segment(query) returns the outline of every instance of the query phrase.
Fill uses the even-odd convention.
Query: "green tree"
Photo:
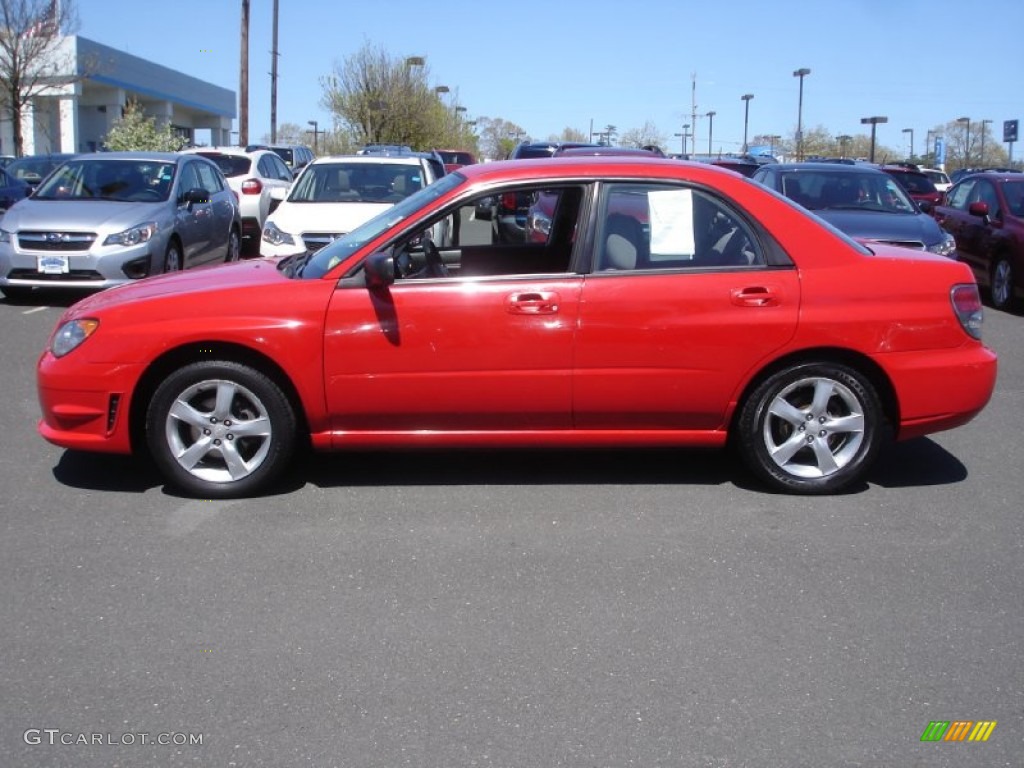
[[[479,148],[483,157],[497,160],[506,158],[520,141],[530,138],[524,129],[512,122],[499,118],[478,117],[476,126],[479,137]]]
[[[155,118],[146,116],[142,107],[136,100],[129,100],[124,107],[122,116],[114,122],[104,141],[105,148],[112,151],[180,151],[188,141],[184,137],[175,133],[169,123],[157,128]]]

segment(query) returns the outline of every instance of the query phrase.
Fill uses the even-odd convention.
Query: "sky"
[[[927,131],[963,116],[994,121],[987,130],[1000,142],[1004,120],[1024,118],[1024,48],[1016,40],[1024,29],[1024,4],[1018,0],[989,0],[981,5],[947,0],[737,0],[721,5],[690,0],[647,0],[646,4],[606,0],[550,0],[545,3],[500,3],[460,0],[279,0],[277,123],[332,125],[331,114],[321,106],[322,81],[368,43],[396,57],[423,56],[429,82],[451,89],[441,97],[466,109],[466,118],[499,118],[518,124],[534,139],[545,139],[569,127],[586,133],[614,125],[619,134],[653,124],[672,151],[678,151],[684,124],[691,124],[696,101],[696,151],[735,152],[743,144],[745,94],[750,94],[748,135],[793,135],[798,120],[799,80],[793,72],[804,67],[802,122],[805,131],[821,126],[831,134],[869,134],[861,118],[885,115],[889,122],[877,126],[878,145],[908,150],[912,128],[916,152],[922,152]],[[82,36],[238,92],[239,82],[241,0],[74,0]],[[269,136],[273,0],[250,0],[250,141]]]

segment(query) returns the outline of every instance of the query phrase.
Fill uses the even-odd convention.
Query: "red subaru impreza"
[[[72,306],[62,317],[37,365],[43,437],[61,447],[114,453],[149,452],[170,485],[204,498],[252,495],[272,485],[301,444],[324,450],[418,447],[732,446],[768,488],[797,493],[830,493],[863,479],[884,440],[909,438],[965,424],[984,407],[994,388],[997,358],[981,341],[982,305],[968,266],[926,252],[857,243],[770,189],[713,166],[642,157],[582,157],[473,165],[445,177],[315,253],[240,263],[153,278],[105,291]],[[540,237],[518,243],[492,242],[490,224],[473,219],[479,200],[507,193],[543,197],[548,215]],[[428,238],[432,224],[459,216],[459,238],[442,250]]]

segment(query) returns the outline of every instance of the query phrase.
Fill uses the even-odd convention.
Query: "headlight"
[[[149,222],[115,234],[109,235],[104,241],[103,245],[114,245],[131,246],[148,241],[155,235],[158,230],[158,225],[154,222]]]
[[[263,240],[273,245],[283,245],[281,244],[295,245],[295,240],[292,235],[279,229],[273,222],[267,221],[264,227],[262,235]]]
[[[67,322],[58,329],[51,340],[50,350],[55,357],[62,357],[76,348],[88,338],[98,327],[99,321],[95,319],[78,319]]]
[[[939,243],[928,247],[929,251],[940,255],[949,257],[955,253],[956,248],[955,237],[945,232],[943,238]]]
[[[10,243],[11,241],[12,233],[0,228],[0,243]]]

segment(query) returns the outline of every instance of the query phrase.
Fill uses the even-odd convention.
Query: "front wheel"
[[[147,442],[155,462],[168,482],[192,495],[205,498],[229,498],[254,494],[266,488],[287,466],[295,443],[297,424],[294,410],[285,394],[269,377],[250,367],[230,361],[205,361],[188,365],[172,373],[157,389],[149,405],[146,420]]]
[[[241,258],[241,245],[240,236],[237,230],[232,229],[229,234],[228,245],[225,258],[226,263],[236,262]]]
[[[1009,311],[1013,308],[1014,290],[1014,274],[1012,265],[1006,256],[1001,255],[996,258],[995,263],[992,268],[991,285],[991,297],[993,308],[1004,311]]]
[[[743,406],[738,423],[737,443],[746,463],[756,475],[774,489],[789,493],[822,494],[835,492],[861,478],[873,462],[881,443],[885,421],[879,397],[870,381],[854,369],[838,364],[819,363],[796,365],[772,375],[755,389]]]

